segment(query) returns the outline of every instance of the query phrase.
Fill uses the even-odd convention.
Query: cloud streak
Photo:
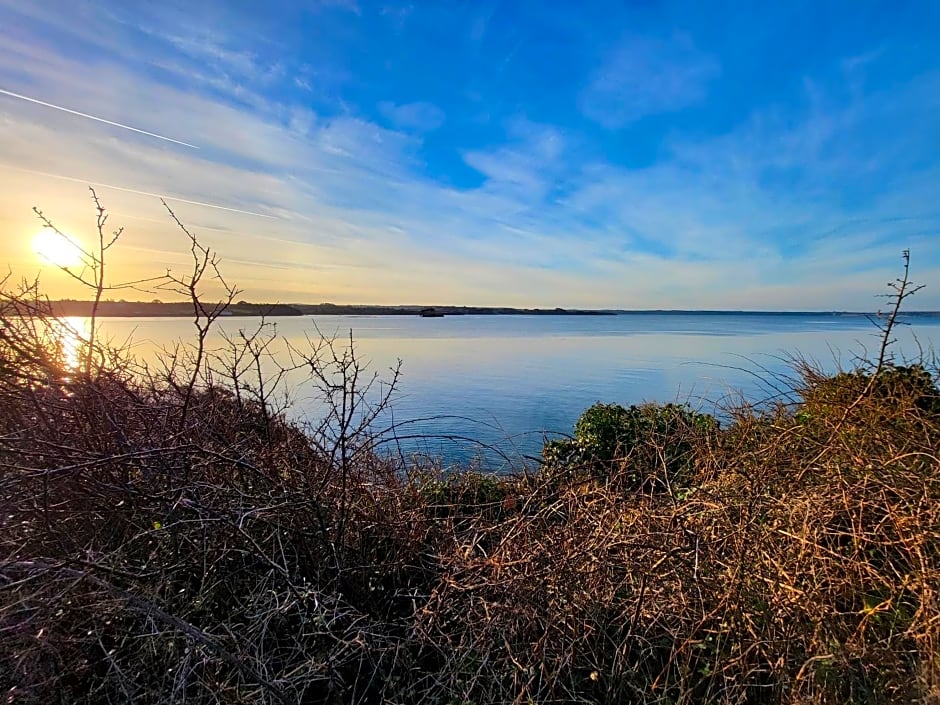
[[[85,179],[27,169],[4,164],[0,164],[0,168],[59,180],[118,191],[126,193],[151,197],[161,199],[165,201],[188,204],[210,209],[275,220],[275,216],[268,215],[253,211],[238,209],[201,201],[188,199],[176,196],[151,192],[108,184]]]
[[[603,65],[595,71],[588,86],[580,97],[581,108],[588,118],[609,129],[617,129],[646,117],[677,111],[700,102],[706,97],[708,84],[720,74],[720,64],[715,58],[697,49],[688,36],[679,34],[667,39],[632,36],[625,37],[613,48]]]
[[[78,111],[0,88],[0,94],[17,99],[87,119],[147,136],[193,149],[199,149],[198,146],[166,136],[144,130],[128,125]]]

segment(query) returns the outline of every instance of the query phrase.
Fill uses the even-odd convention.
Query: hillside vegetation
[[[730,409],[727,423],[676,405],[594,406],[583,415],[571,440],[548,444],[540,471],[502,478],[470,472],[451,474],[377,453],[369,425],[389,398],[357,358],[352,341],[320,340],[276,366],[268,357],[273,334],[264,327],[208,351],[204,333],[225,304],[196,306],[194,342],[168,352],[163,366],[146,368],[96,339],[71,363],[57,343],[60,323],[44,317],[38,289],[5,283],[0,308],[0,695],[8,703],[669,703],[940,703],[940,397],[937,365],[928,358],[894,363],[888,346],[897,310],[887,318],[879,356],[833,376],[796,361],[786,401]],[[280,377],[285,369],[305,369],[332,411],[318,427],[297,427],[274,403]],[[198,301],[202,287],[217,276],[212,255],[193,238],[194,270],[171,285]],[[905,275],[895,290],[896,307],[912,292]],[[91,262],[103,262],[107,238]]]

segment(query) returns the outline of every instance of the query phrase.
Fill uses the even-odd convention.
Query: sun
[[[43,262],[65,268],[79,266],[82,262],[82,251],[76,244],[60,234],[48,228],[39,232],[33,239],[33,249]]]

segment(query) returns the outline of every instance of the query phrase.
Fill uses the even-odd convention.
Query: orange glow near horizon
[[[82,251],[79,246],[68,238],[46,227],[33,238],[33,249],[43,263],[65,268],[75,267],[83,263]]]

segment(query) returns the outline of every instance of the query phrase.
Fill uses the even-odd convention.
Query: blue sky
[[[244,288],[246,298],[266,300],[641,308],[872,309],[885,282],[898,274],[901,249],[912,249],[914,278],[929,285],[914,301],[917,308],[940,308],[940,6],[935,3],[769,3],[379,2],[328,0],[299,3],[215,2],[44,2],[0,0],[0,238],[0,254],[17,273],[38,269],[29,242],[39,226],[29,209],[37,204],[77,238],[88,238],[93,217],[84,185],[93,184],[127,233],[116,271],[131,277],[184,265],[185,243],[170,226],[154,194],[168,196],[178,215],[220,252],[227,274]],[[69,292],[60,274],[45,272],[48,287]]]

